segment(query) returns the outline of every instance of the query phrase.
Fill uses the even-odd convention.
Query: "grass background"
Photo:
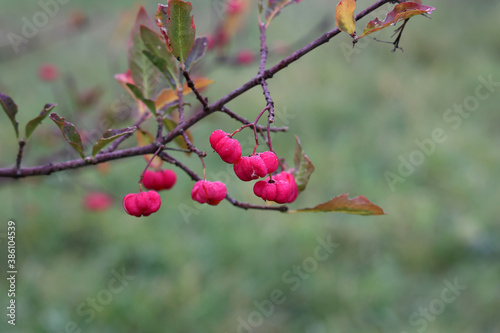
[[[175,189],[162,194],[162,207],[159,213],[139,220],[124,214],[120,201],[125,194],[136,191],[136,180],[145,163],[139,158],[113,162],[107,176],[91,168],[17,181],[0,180],[0,216],[3,223],[14,218],[17,226],[17,326],[6,325],[5,315],[0,324],[0,332],[213,332],[500,332],[497,310],[500,306],[499,225],[498,217],[500,144],[499,87],[454,130],[443,118],[446,111],[475,93],[480,76],[500,82],[499,2],[429,1],[437,9],[430,20],[420,16],[410,21],[402,39],[403,52],[390,53],[391,46],[368,39],[352,51],[348,35],[340,35],[275,76],[268,82],[279,113],[289,115],[280,121],[291,129],[287,134],[276,135],[273,143],[278,154],[291,160],[296,133],[316,168],[307,189],[292,207],[311,206],[342,193],[363,194],[389,214],[381,217],[364,217],[335,214],[292,215],[240,210],[223,201],[217,208],[194,205],[188,197],[193,183],[179,171]],[[74,75],[82,90],[97,84],[105,89],[102,103],[111,103],[123,93],[112,75],[126,70],[127,31],[137,3],[133,2],[72,1],[60,6],[59,11],[26,46],[30,49],[15,56],[5,40],[7,32],[21,33],[23,16],[29,18],[42,9],[37,1],[2,3],[0,30],[0,90],[18,103],[21,128],[48,102],[59,102],[56,112],[74,122],[74,113],[64,95],[64,83],[44,84],[37,79],[37,67],[44,62],[56,63],[65,75]],[[327,13],[333,14],[336,3],[328,1],[303,2],[284,11],[269,28],[270,46],[299,41]],[[384,173],[397,171],[401,156],[406,159],[418,148],[414,141],[428,139],[435,128],[442,128],[447,138],[392,192]],[[255,75],[257,68],[210,67],[207,75],[216,81],[205,93],[213,101]],[[50,139],[54,126],[46,119],[27,147],[26,165],[30,165],[46,153],[65,145]],[[259,203],[250,193],[251,185],[238,183],[216,156],[209,154],[207,161],[209,175],[228,177],[228,188],[235,197]],[[236,130],[238,123],[216,114],[192,129],[199,148],[209,151],[208,136],[213,129]],[[207,34],[217,22],[220,2],[192,0],[199,35]],[[17,149],[8,117],[0,116],[0,160],[3,168],[12,165]],[[91,20],[84,32],[54,42],[54,35],[73,10],[82,10]],[[293,273],[293,269],[311,260],[319,239],[331,239],[339,247],[306,276]],[[101,213],[85,211],[81,198],[91,189],[107,191],[116,198],[112,209]],[[257,88],[229,104],[232,109],[252,119],[264,103]],[[439,301],[448,281],[467,286],[456,299],[440,310]],[[258,51],[258,33],[254,23],[237,41],[231,50],[247,47]],[[127,285],[106,300],[113,271],[128,274]],[[271,298],[274,289],[283,292],[284,300],[265,315],[256,306]],[[6,307],[5,253],[2,249],[1,305]],[[84,127],[94,115],[90,110],[76,126]],[[149,13],[153,16],[157,2],[143,1]],[[182,158],[197,171],[201,171],[196,159]],[[257,324],[247,329],[239,328],[241,320]],[[418,311],[432,307],[427,321]],[[297,278],[297,290],[284,276]],[[1,227],[2,245],[5,249],[5,227]],[[390,30],[376,37],[389,40]],[[182,212],[187,206],[192,214],[187,218]],[[271,55],[270,64],[276,63],[280,57]],[[358,1],[359,9],[371,2]],[[100,299],[97,303],[92,312],[90,302]]]

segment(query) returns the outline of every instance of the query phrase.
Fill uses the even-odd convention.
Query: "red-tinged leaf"
[[[178,99],[177,92],[171,89],[165,89],[159,93],[155,101],[156,109],[159,110],[168,104]],[[207,78],[201,77],[196,77],[192,79],[195,85],[196,89],[201,89],[213,83],[214,81]],[[193,92],[187,85],[185,82],[183,89],[183,95],[189,94]]]
[[[19,132],[18,127],[19,125],[16,119],[16,115],[18,111],[18,107],[12,99],[12,98],[8,96],[1,93],[0,94],[0,104],[2,107],[6,114],[9,118],[13,126],[16,133],[16,137],[18,138],[19,136]]]
[[[393,10],[387,14],[385,20],[381,21],[377,18],[371,21],[369,21],[362,34],[359,38],[361,38],[372,33],[380,30],[392,25],[394,25],[401,21],[408,19],[416,15],[427,14],[431,14],[435,9],[434,7],[426,6],[416,2],[405,2],[395,6]]]
[[[208,45],[208,38],[204,37],[201,37],[196,39],[191,51],[186,59],[185,63],[186,71],[188,71],[190,67],[200,60],[204,55],[207,49]]]
[[[124,129],[114,130],[116,129],[110,129],[106,130],[102,136],[96,143],[93,147],[92,154],[93,158],[94,157],[107,145],[119,138],[125,135],[129,135],[133,133],[137,129],[134,125],[133,127],[128,127]]]
[[[296,146],[294,158],[295,169],[294,169],[293,173],[299,192],[304,191],[311,175],[314,172],[315,168],[313,164],[310,160],[305,153],[303,149],[300,140],[296,135]]]
[[[26,140],[28,140],[35,129],[46,117],[49,113],[51,111],[58,105],[54,104],[46,104],[40,114],[35,118],[31,120],[26,124],[25,131]]]
[[[365,215],[386,215],[382,208],[370,202],[367,198],[362,195],[351,199],[348,198],[348,194],[342,194],[332,199],[327,202],[323,203],[311,208],[307,208],[290,211],[290,213],[309,212],[341,212],[350,214]]]
[[[75,126],[71,123],[66,121],[65,118],[61,117],[56,113],[51,113],[49,118],[54,121],[61,131],[65,139],[79,154],[82,159],[86,158],[85,157],[83,146],[79,132],[76,130]]]
[[[183,64],[195,43],[196,28],[191,14],[192,10],[192,6],[191,3],[180,0],[169,0],[168,6],[158,5],[157,19],[157,23],[160,27],[166,39],[167,49]]]
[[[155,140],[154,136],[150,133],[146,131],[140,130],[139,130],[135,132],[136,134],[136,139],[139,147],[145,146],[153,143]],[[151,167],[156,169],[161,167],[163,160],[157,156],[155,156],[151,163]],[[143,155],[143,159],[144,158],[146,162],[149,162],[153,156],[153,154],[146,154],[148,155]]]
[[[156,93],[160,75],[162,74],[159,71],[143,53],[143,51],[147,48],[141,36],[141,26],[144,26],[153,31],[154,27],[153,22],[143,7],[141,7],[138,14],[130,35],[128,54],[128,64],[130,71],[130,73],[135,85],[141,90],[145,98],[151,98]]]
[[[355,36],[355,24],[354,11],[356,8],[356,0],[340,0],[336,7],[336,11],[335,16],[336,24],[339,29],[340,30],[345,32],[352,36]]]

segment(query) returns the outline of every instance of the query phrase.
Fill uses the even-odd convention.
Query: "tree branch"
[[[165,145],[204,118],[217,111],[222,111],[229,115],[228,110],[224,108],[226,104],[257,85],[261,84],[262,80],[270,79],[274,75],[290,65],[318,47],[326,43],[341,32],[336,28],[321,36],[317,39],[283,59],[274,66],[260,73],[249,81],[212,104],[196,113],[162,138],[161,143]],[[116,142],[105,151],[99,154],[94,158],[87,157],[83,160],[72,160],[53,164],[51,163],[45,165],[25,168],[0,168],[0,177],[18,178],[31,176],[48,175],[55,172],[83,167],[89,165],[93,165],[113,160],[134,156],[154,153],[158,148],[157,144],[153,144],[145,146],[132,148],[116,151],[112,151],[123,140]],[[357,21],[388,2],[395,2],[392,0],[379,0],[374,4],[362,11],[356,17]]]

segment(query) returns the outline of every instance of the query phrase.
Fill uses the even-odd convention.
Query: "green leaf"
[[[93,146],[92,155],[94,157],[107,145],[119,138],[125,135],[129,135],[133,133],[137,129],[134,125],[133,127],[129,127],[122,129],[117,130],[113,129],[109,129],[105,131],[101,138],[97,141],[95,145]]]
[[[370,202],[367,198],[362,195],[351,199],[348,198],[348,194],[342,194],[332,199],[327,202],[323,203],[311,208],[307,208],[290,211],[288,213],[313,212],[341,212],[350,214],[365,215],[386,215],[382,208]]]
[[[178,123],[172,119],[168,118],[164,118],[163,121],[165,126],[168,131],[171,131],[178,126]],[[183,149],[188,149],[188,146],[184,139],[182,135],[178,135],[174,140],[179,147]],[[192,144],[193,141],[193,137],[190,131],[188,130],[185,131]]]
[[[295,151],[294,160],[295,168],[293,174],[295,178],[298,188],[299,192],[304,191],[311,175],[315,170],[314,166],[303,150],[301,143],[298,137],[296,135],[296,147]]]
[[[142,101],[155,116],[156,116],[156,109],[155,102],[151,100],[144,97],[141,91],[138,87],[133,84],[127,82],[126,86],[128,87],[138,100]]]
[[[53,110],[57,105],[58,104],[46,104],[40,114],[35,118],[31,120],[26,124],[25,131],[26,140],[28,140],[37,126],[45,119],[49,112]]]
[[[175,75],[176,65],[174,57],[167,49],[162,37],[152,30],[145,26],[140,26],[140,32],[142,40],[146,49],[142,51],[143,53],[152,63],[166,78],[169,84],[175,89],[176,85]]]
[[[157,22],[166,37],[167,47],[174,56],[183,64],[191,50],[195,41],[196,28],[193,21],[193,16],[191,15],[192,9],[191,3],[180,0],[169,0],[168,6],[158,5]]]
[[[385,20],[381,21],[377,18],[373,20],[369,21],[362,34],[359,38],[361,38],[372,33],[380,30],[392,25],[394,25],[401,21],[408,19],[416,15],[427,14],[431,15],[435,7],[426,6],[416,2],[405,2],[395,6],[393,10],[387,14]]]
[[[9,118],[13,126],[16,133],[16,138],[20,137],[19,136],[19,132],[18,127],[19,125],[16,119],[16,115],[18,111],[18,107],[12,99],[12,98],[8,96],[1,93],[0,94],[0,103],[5,112]]]
[[[355,36],[355,24],[354,11],[356,7],[356,0],[341,0],[336,7],[336,11],[335,16],[336,24],[339,29],[340,30],[345,32],[352,36]]]
[[[141,26],[145,26],[151,30],[154,28],[152,21],[143,7],[141,7],[139,11],[135,22],[131,32],[128,51],[128,64],[134,84],[140,89],[145,98],[152,98],[155,93],[156,93],[159,81],[160,72],[143,53],[146,47],[141,35]]]
[[[73,124],[66,121],[65,118],[60,117],[57,113],[51,113],[49,117],[52,121],[53,120],[60,129],[65,139],[79,154],[82,159],[86,158],[83,151],[83,146],[80,135]]]
[[[200,60],[204,55],[207,49],[208,45],[208,38],[204,37],[201,37],[196,39],[194,44],[185,62],[186,71],[188,71],[190,67]]]
[[[165,77],[172,88],[172,89],[176,89],[177,87],[177,82],[175,78],[175,76],[170,69],[169,64],[165,59],[161,58],[147,50],[144,50],[143,53],[155,67],[159,69],[160,71]]]

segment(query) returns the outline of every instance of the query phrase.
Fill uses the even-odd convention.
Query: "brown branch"
[[[204,118],[217,111],[222,111],[227,103],[259,84],[264,80],[270,79],[275,74],[301,58],[306,54],[321,46],[340,33],[339,29],[335,28],[321,36],[317,39],[283,59],[279,63],[259,74],[238,88],[234,90],[202,110],[196,113],[187,120],[183,122],[161,139],[160,143],[165,145]],[[99,154],[94,158],[89,157],[84,159],[73,160],[57,163],[50,163],[45,165],[25,168],[0,168],[0,177],[7,177],[14,178],[43,175],[48,175],[55,172],[97,164],[117,159],[146,154],[150,154],[155,152],[157,148],[157,144],[152,144],[147,146],[131,148],[117,151],[109,151],[112,146],[105,151]],[[361,12],[356,16],[356,20],[358,20],[385,4],[394,1],[388,0],[379,0],[374,4]]]

